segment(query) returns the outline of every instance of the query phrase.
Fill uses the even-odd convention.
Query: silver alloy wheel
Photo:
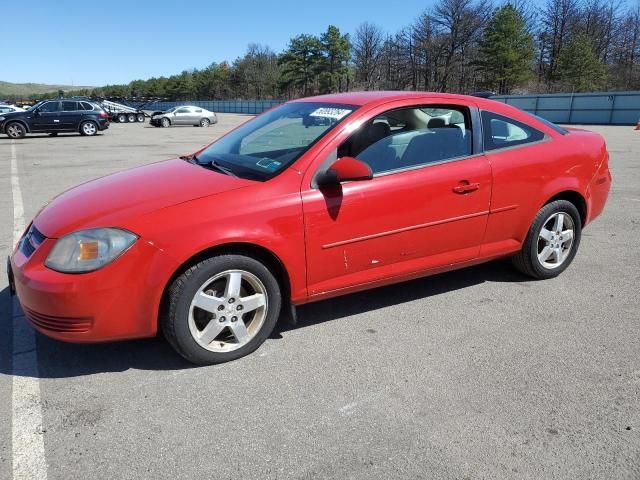
[[[123,114],[119,114],[117,118],[119,123],[126,123],[127,119],[127,117]]]
[[[94,123],[90,122],[87,122],[82,125],[82,129],[85,134],[90,136],[95,134],[97,131],[97,129]]]
[[[200,120],[200,126],[203,127],[208,127],[210,125],[210,121],[206,118],[204,118]]]
[[[169,127],[171,123],[170,124],[170,120],[166,118],[163,118],[161,121],[161,125],[164,127]]]
[[[6,132],[10,138],[20,138],[22,134],[22,130],[20,125],[13,123],[15,124],[11,124],[7,127]]]
[[[137,116],[137,120],[139,123],[143,123],[145,120],[145,116],[142,114],[138,114]]]
[[[136,122],[136,116],[133,114],[129,114],[127,117],[127,119],[129,123],[133,123]]]
[[[268,295],[264,285],[256,275],[244,270],[227,270],[209,279],[200,286],[191,303],[189,311],[189,327],[191,335],[200,346],[212,352],[227,352],[239,349],[251,341],[261,329],[267,316],[268,306]]]
[[[575,226],[572,218],[568,213],[562,212],[556,212],[549,217],[544,223],[538,237],[537,257],[541,265],[548,269],[554,269],[562,265],[569,256],[572,250],[574,243],[574,232]]]

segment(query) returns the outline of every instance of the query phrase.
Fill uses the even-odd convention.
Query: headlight
[[[138,238],[134,233],[114,228],[97,228],[74,232],[59,239],[45,261],[47,267],[63,273],[76,273],[87,272],[99,269],[111,262],[130,247]]]

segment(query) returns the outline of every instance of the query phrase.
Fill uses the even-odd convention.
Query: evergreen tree
[[[572,91],[577,92],[593,91],[601,88],[607,83],[607,72],[605,66],[595,53],[591,39],[586,34],[579,34],[574,36],[564,50],[562,51],[558,61],[558,79],[563,83],[571,87]]]
[[[525,20],[518,10],[510,4],[506,4],[495,11],[488,24],[479,45],[477,66],[483,77],[486,86],[491,89],[495,89],[501,94],[508,94],[514,86],[526,80],[531,77],[535,50],[533,37],[527,30]]]
[[[324,59],[320,81],[320,89],[322,93],[329,93],[342,90],[347,88],[348,78],[348,63],[351,57],[351,44],[348,33],[342,36],[338,27],[330,25],[325,33],[322,34],[320,38]]]
[[[288,49],[280,56],[279,63],[282,67],[281,87],[285,90],[289,90],[297,88],[303,96],[311,94],[314,90],[315,79],[319,71],[323,59],[322,52],[322,45],[319,39],[313,35],[301,34],[291,39]]]

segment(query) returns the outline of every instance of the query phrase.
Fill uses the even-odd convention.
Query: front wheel
[[[190,268],[174,280],[168,290],[160,320],[160,326],[164,335],[177,352],[190,362],[203,365],[221,363],[239,358],[256,350],[268,337],[274,328],[280,313],[281,301],[280,286],[271,272],[261,263],[253,258],[239,255],[223,255],[207,259]]]
[[[514,265],[520,272],[536,279],[547,279],[555,277],[567,269],[573,260],[577,252],[581,238],[581,217],[575,205],[565,200],[557,200],[546,205],[538,212],[527,235],[521,251],[511,258]]]
[[[97,124],[92,121],[86,121],[81,123],[80,127],[80,131],[81,135],[86,136],[93,136],[97,134],[98,130]]]
[[[161,123],[162,127],[166,128],[171,126],[171,121],[167,118],[163,118],[161,121]]]
[[[209,119],[205,118],[202,118],[199,123],[200,125],[200,127],[209,127],[210,123]]]
[[[25,137],[26,133],[26,128],[21,123],[17,122],[13,122],[8,124],[5,128],[5,132],[7,136],[13,139],[21,139]]]

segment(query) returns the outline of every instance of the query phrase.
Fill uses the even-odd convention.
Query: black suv
[[[46,100],[36,104],[23,112],[0,114],[0,133],[5,133],[11,138],[17,139],[22,138],[28,133],[49,133],[53,135],[63,132],[78,132],[82,135],[93,136],[99,131],[109,128],[108,114],[99,106],[91,102],[74,100]]]

